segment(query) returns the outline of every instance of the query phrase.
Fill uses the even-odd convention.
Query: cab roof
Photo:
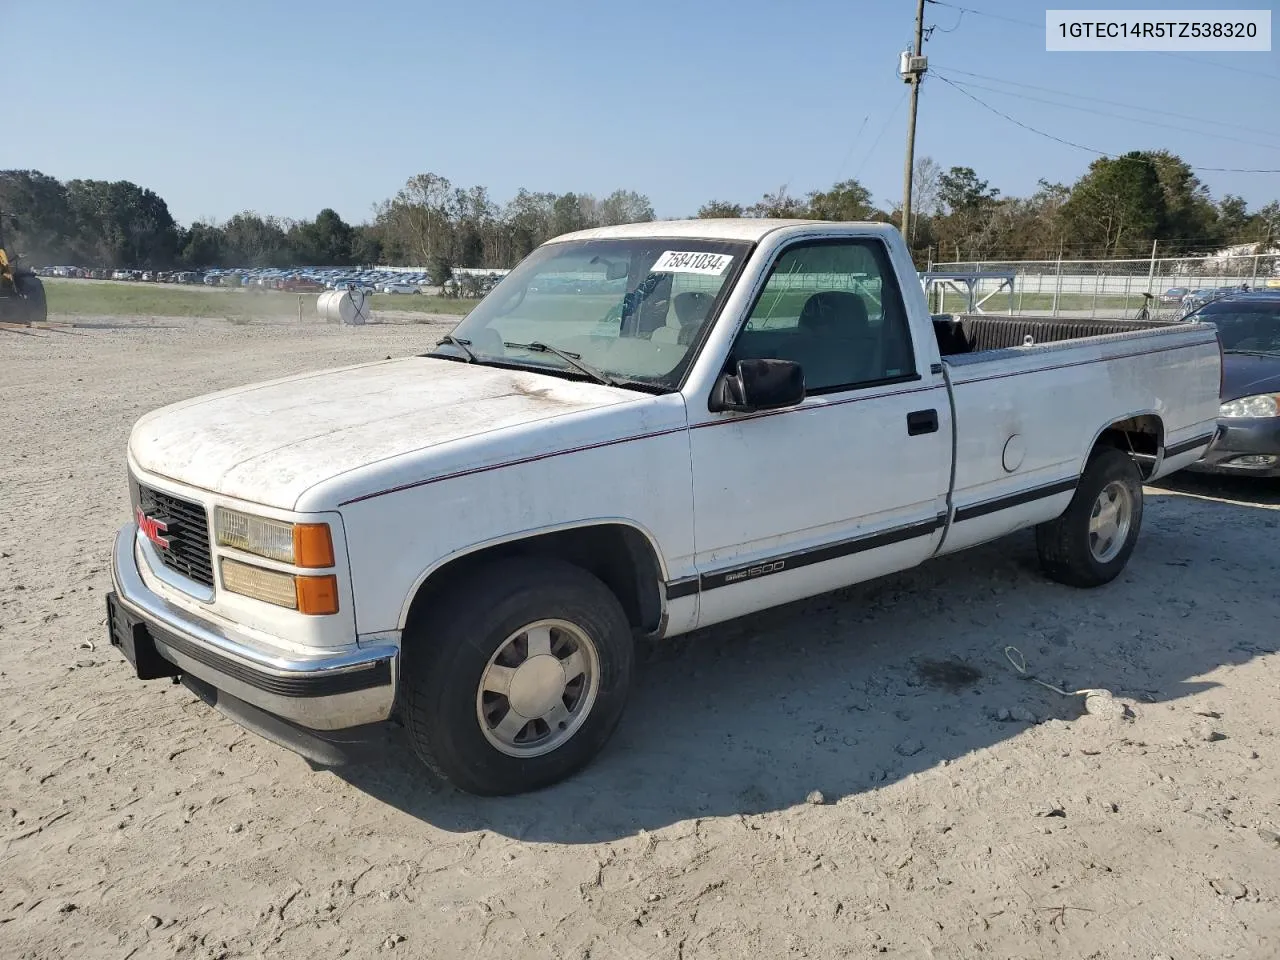
[[[600,239],[648,238],[680,238],[758,242],[770,233],[787,228],[805,228],[827,232],[832,228],[851,228],[860,234],[877,233],[894,229],[889,224],[868,222],[838,222],[804,219],[737,218],[733,219],[698,219],[651,221],[590,229],[566,234],[550,239],[547,243]]]

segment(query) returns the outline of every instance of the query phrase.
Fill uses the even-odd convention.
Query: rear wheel
[[[22,274],[15,277],[14,282],[15,288],[23,305],[21,319],[28,324],[42,322],[47,319],[47,305],[44,287],[41,280],[33,274]]]
[[[514,558],[487,566],[466,584],[449,592],[406,631],[402,677],[406,726],[418,755],[435,773],[467,792],[489,796],[518,793],[552,784],[582,767],[603,747],[619,721],[629,690],[634,653],[630,626],[618,599],[601,581],[583,569],[555,559]]]
[[[1091,456],[1068,508],[1059,518],[1036,527],[1037,548],[1042,568],[1048,577],[1064,584],[1084,588],[1100,586],[1111,581],[1123,570],[1136,543],[1143,513],[1142,479],[1137,465],[1129,455],[1115,448],[1102,448]]]

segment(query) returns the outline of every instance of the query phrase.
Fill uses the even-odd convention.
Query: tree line
[[[646,195],[620,188],[602,199],[590,193],[535,192],[523,189],[504,204],[494,200],[484,186],[461,187],[434,173],[417,174],[394,196],[377,205],[369,222],[351,225],[327,207],[312,220],[292,220],[245,210],[220,223],[177,224],[161,196],[130,181],[58,180],[35,170],[4,170],[0,172],[0,206],[9,246],[35,264],[167,269],[172,268],[334,266],[386,263],[425,266],[435,275],[447,276],[453,267],[510,267],[547,239],[574,230],[654,219],[654,208]],[[944,169],[928,156],[917,163],[914,178],[914,210],[906,235],[917,262],[1144,257],[1158,240],[1161,256],[1194,255],[1246,243],[1268,248],[1280,241],[1280,203],[1273,201],[1253,211],[1242,198],[1228,194],[1216,202],[1190,166],[1167,151],[1138,151],[1114,158],[1099,158],[1071,185],[1041,181],[1031,197],[1005,197],[968,166]],[[695,213],[697,217],[773,217],[900,222],[900,210],[876,204],[867,187],[853,179],[795,197],[784,186],[748,204],[727,200],[710,200]]]
[[[1157,240],[1160,256],[1186,256],[1207,253],[1238,245],[1270,247],[1280,243],[1280,202],[1272,201],[1253,211],[1241,197],[1228,194],[1216,202],[1188,164],[1167,151],[1135,151],[1116,158],[1098,158],[1071,186],[1041,179],[1030,197],[1005,197],[968,166],[954,166],[944,170],[929,156],[917,162],[913,175],[913,213],[906,235],[917,263],[971,261],[1138,258],[1150,255]],[[789,195],[784,187],[749,205],[720,201],[709,202],[697,212],[700,217],[790,217],[901,223],[901,207],[888,210],[876,207],[868,190],[854,179],[799,197]]]

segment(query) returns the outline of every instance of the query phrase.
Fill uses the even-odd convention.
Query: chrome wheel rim
[[[482,674],[476,696],[477,715],[481,730],[490,744],[502,753],[518,757],[536,757],[558,749],[579,730],[589,714],[599,691],[599,656],[594,642],[579,626],[563,620],[545,619],[526,625],[508,636],[490,659]]]
[[[1133,497],[1127,485],[1118,481],[1112,481],[1105,486],[1093,504],[1089,522],[1089,548],[1094,559],[1100,563],[1110,562],[1119,554],[1127,540],[1133,516]]]

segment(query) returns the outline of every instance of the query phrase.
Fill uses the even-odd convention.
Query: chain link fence
[[[1013,274],[1012,292],[1000,289],[1000,279],[982,279],[975,283],[975,299],[983,312],[1073,317],[1133,317],[1143,306],[1146,294],[1154,295],[1153,311],[1176,316],[1184,293],[1246,286],[1251,290],[1272,288],[1280,290],[1280,253],[1272,252],[1200,257],[1117,260],[1002,261],[974,261],[931,264],[931,272]],[[969,307],[964,292],[937,285],[930,292],[931,309],[938,313],[962,312]]]

